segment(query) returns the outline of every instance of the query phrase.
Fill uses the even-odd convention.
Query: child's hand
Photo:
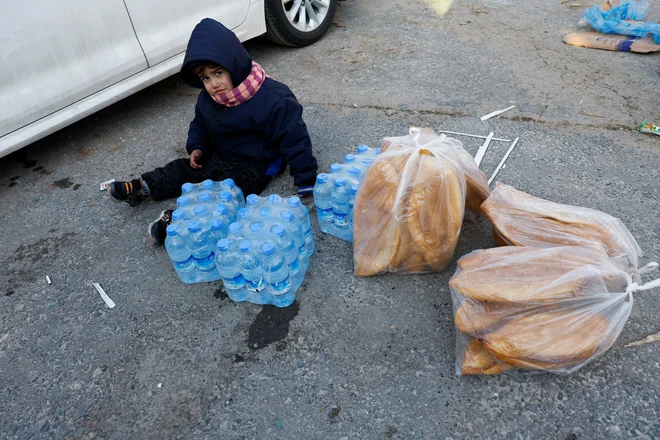
[[[194,169],[201,169],[202,167],[201,163],[201,159],[203,155],[203,151],[199,149],[196,149],[191,152],[190,157],[190,166]]]

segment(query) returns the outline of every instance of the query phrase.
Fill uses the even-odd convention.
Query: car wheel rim
[[[331,0],[282,0],[285,14],[290,24],[296,29],[302,32],[311,32],[317,29],[324,21],[327,15],[330,5]]]

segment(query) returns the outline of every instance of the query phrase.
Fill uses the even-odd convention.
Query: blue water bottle
[[[260,265],[260,261],[254,249],[253,242],[250,240],[244,239],[239,242],[239,247],[241,263],[240,270],[246,282],[246,288],[250,293],[251,301],[260,304],[264,303],[260,301],[262,297],[261,293],[266,287]]]
[[[337,229],[342,230],[348,229],[348,224],[347,213],[348,215],[349,190],[346,186],[346,177],[340,177],[335,180],[335,187],[332,199],[332,205],[334,217],[334,225]]]
[[[292,285],[287,263],[285,259],[272,242],[266,241],[261,245],[262,257],[262,265],[264,273],[264,278],[268,286],[268,290],[272,296],[272,304],[278,307],[285,307],[291,304],[295,298],[295,292],[291,290]]]
[[[294,196],[288,198],[287,203],[288,207],[293,211],[301,226],[303,233],[303,237],[305,241],[307,249],[307,255],[311,256],[315,250],[315,246],[309,215],[307,208],[303,205],[298,197]]]
[[[260,204],[261,197],[255,194],[251,194],[247,196],[246,201],[246,205],[245,207],[249,210],[251,215],[256,215],[258,212]]]
[[[214,256],[214,245],[211,241],[210,231],[202,229],[202,225],[199,221],[193,220],[188,223],[189,234],[188,245],[192,253],[198,271],[196,279],[196,282],[208,282],[216,280],[220,277],[215,265]]]
[[[352,185],[350,190],[349,209],[348,219],[349,223],[349,227],[352,232],[353,228],[353,214],[356,196],[358,191],[359,187],[357,184],[353,184],[355,185]]]
[[[239,208],[243,208],[245,205],[245,198],[241,188],[236,185],[233,179],[227,178],[221,182],[221,191],[227,191],[231,193],[234,200],[237,200]]]
[[[309,255],[307,255],[307,247],[304,238],[301,226],[297,220],[294,213],[289,208],[280,213],[280,218],[283,220],[284,226],[291,235],[294,240],[295,245],[298,250],[300,260],[302,264],[301,268],[304,273],[307,270],[309,262]]]
[[[165,241],[165,246],[169,257],[172,261],[175,270],[181,282],[188,284],[194,283],[195,264],[190,250],[188,249],[185,238],[179,235],[179,227],[175,224],[170,224],[166,229],[167,235]]]
[[[314,201],[316,206],[320,229],[328,234],[334,221],[334,214],[332,208],[332,200],[333,184],[330,179],[329,175],[325,173],[321,173],[317,177],[316,183],[313,190],[314,196]]]
[[[191,199],[187,196],[183,195],[185,196],[182,196],[178,197],[176,201],[177,207],[176,209],[181,210],[185,215],[185,219],[192,219],[192,204]]]
[[[296,247],[292,236],[285,228],[279,225],[275,225],[271,227],[270,231],[273,235],[287,263],[292,283],[292,289],[295,291],[301,286],[304,275],[301,270],[300,257],[300,253]]]
[[[182,195],[185,196],[192,197],[196,190],[196,186],[194,184],[190,183],[184,183],[182,186]]]
[[[227,294],[233,301],[238,302],[244,301],[248,299],[249,293],[246,287],[246,282],[240,271],[240,259],[234,247],[232,247],[232,242],[228,239],[224,238],[217,241],[216,252],[216,264],[219,273],[222,278]]]
[[[199,191],[214,193],[214,189],[215,187],[214,182],[210,179],[205,179],[199,186]]]
[[[211,220],[209,225],[210,229],[211,239],[211,243],[217,243],[221,239],[226,237],[228,233],[228,225],[220,218],[215,217]]]

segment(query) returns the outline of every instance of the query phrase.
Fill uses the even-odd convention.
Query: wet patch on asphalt
[[[283,308],[267,305],[263,306],[261,312],[256,316],[249,329],[247,344],[251,350],[257,350],[284,339],[288,336],[290,322],[296,317],[299,311],[299,301],[294,301],[289,307]]]

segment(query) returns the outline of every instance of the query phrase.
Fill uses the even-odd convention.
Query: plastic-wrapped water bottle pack
[[[302,284],[305,273],[309,265],[309,259],[314,251],[314,241],[310,226],[309,213],[298,197],[284,199],[274,193],[266,198],[252,194],[246,198],[246,207],[238,210],[236,222],[230,223],[227,237],[218,241],[216,248],[216,264],[230,298],[237,302],[247,301],[259,304],[270,304],[280,307],[286,307],[294,301],[296,291]]]
[[[345,154],[343,164],[335,163],[331,165],[329,173],[318,174],[314,190],[314,196],[320,229],[324,232],[348,241],[353,241],[353,229],[352,224],[353,206],[358,189],[363,176],[376,155],[380,154],[380,148],[376,149],[370,148],[365,145],[358,145],[356,154]]]
[[[235,221],[239,209],[245,206],[242,190],[236,185],[232,179],[227,179],[221,182],[206,180],[199,184],[185,183],[182,187],[182,194],[177,200],[177,209],[172,212],[172,222],[167,228],[167,236],[165,242],[165,246],[179,278],[183,283],[188,284],[214,281],[221,278],[215,263],[215,250],[218,240],[227,236],[230,224]]]

